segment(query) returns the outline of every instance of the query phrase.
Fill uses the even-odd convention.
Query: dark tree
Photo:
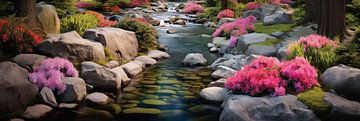
[[[35,10],[36,0],[14,0],[14,3],[16,11],[16,16],[19,17],[26,17],[30,26],[35,26],[33,27],[37,26],[37,20]]]
[[[320,8],[321,4],[321,0],[306,0],[305,16],[304,21],[306,23],[310,22],[317,23],[319,19],[320,21],[321,11],[321,6]]]
[[[229,0],[221,0],[221,9],[223,10],[228,8],[228,4]]]

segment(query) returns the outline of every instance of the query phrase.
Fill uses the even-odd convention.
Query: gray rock
[[[220,50],[216,47],[211,47],[209,50],[209,52],[214,53],[218,52]]]
[[[359,99],[360,99],[360,69],[354,68],[348,66],[342,65],[337,65],[339,66],[334,66],[326,70],[320,77],[324,85],[334,90],[338,93],[340,93],[352,98]]]
[[[31,104],[33,104],[33,102],[38,94],[38,87],[34,84],[33,84],[28,80],[28,76],[29,74],[27,70],[23,68],[22,68],[16,64],[11,62],[0,62],[0,114],[3,115],[9,114],[14,112]]]
[[[210,67],[212,70],[216,70],[219,65],[221,65],[221,63],[224,63],[222,62],[229,60],[224,58],[223,58],[219,58],[215,60],[210,66]]]
[[[123,65],[121,65],[121,66],[125,72],[129,77],[133,77],[137,75],[143,71],[143,66],[139,64],[134,61],[132,61]]]
[[[84,38],[100,42],[104,47],[108,48],[113,56],[118,60],[123,60],[128,61],[132,60],[136,55],[137,57],[138,49],[138,42],[135,33],[131,31],[127,31],[119,28],[107,27],[104,28],[90,29],[89,29],[84,32]]]
[[[42,104],[36,104],[36,105],[29,107],[27,107],[27,108],[23,114],[23,115],[25,118],[34,119],[39,119],[41,117],[45,116],[46,114],[47,113],[51,111],[52,109],[52,108],[46,105]]]
[[[224,88],[225,83],[226,79],[222,78],[220,79],[216,80],[218,81],[210,82],[208,86],[209,87],[220,87]]]
[[[207,87],[209,88],[205,88],[200,91],[200,95],[203,99],[212,103],[221,103],[227,95],[227,90],[223,88],[219,87]]]
[[[251,15],[256,17],[258,21],[259,20],[263,20],[264,16],[265,17],[264,13],[261,13],[263,12],[259,9],[254,9],[256,10],[248,10],[243,13],[243,16],[246,17],[251,16]]]
[[[118,61],[110,61],[104,65],[106,66],[104,67],[111,68],[109,69],[114,68],[120,65]]]
[[[250,45],[255,43],[267,41],[265,40],[270,39],[274,39],[276,38],[269,35],[262,33],[249,33],[251,34],[246,34],[241,36],[238,38],[238,42],[237,45],[233,48],[229,50],[231,54],[232,53],[237,54],[236,52],[238,52],[238,53],[246,50]]]
[[[82,73],[81,71],[81,76],[85,81],[87,83],[95,87],[95,88],[114,89],[119,89],[121,86],[121,80],[118,79],[116,73],[112,71],[111,70],[93,62],[87,61],[81,63]]]
[[[93,93],[92,93],[86,96],[86,100],[88,100],[92,102],[93,103],[97,104],[101,104],[103,105],[108,103],[109,101],[109,97],[103,93],[95,92]]]
[[[54,37],[45,40],[40,44],[38,46],[39,53],[40,53],[54,57],[60,57],[68,59],[72,61],[79,62],[85,61],[88,60],[98,61],[105,60],[105,57],[104,48],[101,44],[97,42],[84,39],[75,31],[64,33],[63,33]]]
[[[87,93],[86,84],[84,80],[80,78],[72,77],[67,77],[61,80],[65,85],[66,83],[66,89],[64,93],[62,94],[61,95],[60,100],[63,102],[79,102],[83,100]]]
[[[109,20],[112,21],[118,21],[118,22],[122,20],[123,17],[119,15],[114,15],[110,17]]]
[[[244,12],[243,17],[247,17],[251,15],[256,17],[258,21],[259,20],[263,20],[265,16],[273,15],[272,14],[276,11],[281,9],[275,5],[269,4],[265,4],[263,5],[259,8],[254,10],[249,10]]]
[[[245,58],[245,63],[244,64],[246,65],[251,63],[252,61],[253,60],[259,57],[258,55],[252,55],[254,54],[250,55],[249,56]]]
[[[27,69],[30,72],[32,72],[34,68],[35,67],[41,65],[42,61],[46,59],[46,56],[34,54],[20,54],[16,56],[11,60],[22,67]]]
[[[60,20],[56,11],[56,8],[52,5],[41,3],[40,3],[36,5],[36,13],[37,19],[38,19],[40,24],[43,31],[44,32],[46,33],[48,37],[51,36],[55,35],[60,34]],[[49,19],[50,18],[52,19]]]
[[[253,54],[257,55],[270,56],[276,56],[277,52],[276,54],[276,50],[275,47],[271,46],[257,45],[250,45],[247,50],[246,53],[248,55]]]
[[[174,29],[168,29],[166,32],[166,33],[171,34],[172,34],[176,33],[176,30]]]
[[[160,60],[170,58],[170,55],[167,53],[162,51],[156,50],[152,50],[147,53],[148,56],[157,60]]]
[[[128,77],[124,70],[123,71],[123,67],[119,66],[120,67],[117,67],[110,70],[116,74],[116,76],[117,80],[121,80],[121,85],[122,87],[125,83],[126,84],[132,80],[129,78]]]
[[[235,18],[221,18],[219,21],[219,25],[223,25],[221,24],[232,22],[236,20]]]
[[[208,43],[207,46],[209,48],[211,48],[215,46],[213,43]]]
[[[324,102],[330,105],[331,106],[331,110],[327,117],[326,118],[327,121],[340,121],[338,120],[351,121],[360,120],[360,103],[355,101],[351,101],[336,95],[336,94],[331,93],[327,92],[325,93]]]
[[[157,64],[157,61],[154,59],[148,56],[139,56],[134,59],[135,60],[140,61],[146,64],[146,66],[151,66]]]
[[[173,23],[175,24],[184,25],[186,25],[186,21],[184,20],[177,20]]]
[[[59,106],[59,108],[63,108],[70,109],[76,108],[79,104],[75,103],[60,103]]]
[[[223,102],[224,108],[220,116],[220,121],[318,121],[318,120],[315,114],[305,106],[302,102],[298,101],[296,96],[290,95],[281,96],[277,97],[253,97],[245,95],[231,95]]]
[[[228,78],[235,74],[236,72],[237,71],[233,69],[225,66],[219,66],[216,71],[211,74],[211,77],[216,79],[223,78]]]
[[[203,65],[207,65],[207,59],[200,53],[191,53],[187,55],[186,56],[183,61],[182,61],[184,65],[189,66]]]
[[[52,90],[51,89],[47,87],[43,87],[41,91],[40,90],[40,94],[42,101],[51,106],[56,107],[58,106],[56,105],[58,105],[55,97]]]
[[[264,19],[264,25],[268,25],[281,24],[288,24],[292,23],[292,20],[291,19],[285,12],[281,11],[276,11],[275,13],[269,16],[265,16]]]
[[[275,32],[271,33],[271,35],[278,38],[283,36],[285,33],[283,32],[277,31],[279,32]]]
[[[288,53],[287,50],[288,52],[287,47],[282,47],[278,49],[277,54],[277,59],[278,57],[280,61],[281,60],[282,62],[282,60],[286,60],[287,58]]]

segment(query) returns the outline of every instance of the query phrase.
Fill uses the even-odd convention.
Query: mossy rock
[[[263,33],[271,35],[274,32],[287,32],[293,30],[293,28],[296,26],[293,24],[279,24],[267,26],[263,25],[263,23],[256,23],[255,26],[255,32],[259,33]]]
[[[152,90],[157,90],[161,89],[161,86],[155,85],[145,85],[142,87]]]
[[[176,80],[161,80],[156,82],[159,84],[175,84],[179,82]]]
[[[164,101],[160,100],[157,100],[148,99],[141,101],[145,104],[150,105],[168,105],[168,103]]]
[[[190,113],[191,112],[196,113],[201,113],[206,111],[208,109],[203,106],[205,105],[196,105],[189,108]]]
[[[273,46],[282,41],[279,39],[267,39],[266,41],[255,43],[255,45],[271,46]]]
[[[121,108],[118,104],[106,104],[106,105],[95,107],[93,108],[97,110],[102,110],[110,112],[114,114],[116,114],[120,113],[122,109]]]
[[[137,98],[137,95],[130,93],[124,93],[122,97],[122,99],[133,100]]]
[[[203,76],[203,77],[206,76],[210,76],[211,72],[201,72],[196,75]]]
[[[136,90],[136,88],[134,87],[127,87],[123,88],[123,91],[127,92],[131,92]]]
[[[145,96],[146,98],[151,99],[159,99],[160,97],[156,95],[149,94]]]
[[[309,90],[306,91],[297,95],[298,99],[301,101],[311,109],[317,114],[319,115],[323,115],[327,113],[330,109],[331,107],[325,103],[323,99],[325,95],[325,93],[322,89],[318,87],[314,87],[313,89]]]
[[[173,90],[165,89],[163,90],[158,90],[157,93],[162,94],[175,94],[177,93]]]
[[[132,104],[125,104],[121,105],[121,107],[126,108],[131,108],[139,106],[138,105],[134,103],[130,103]]]
[[[150,114],[154,115],[161,114],[161,110],[154,108],[146,108],[134,107],[136,108],[131,108],[123,110],[123,113],[128,114]]]
[[[157,79],[162,80],[166,80],[170,78],[166,77],[157,77]]]

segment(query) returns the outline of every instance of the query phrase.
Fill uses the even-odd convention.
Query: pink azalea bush
[[[237,37],[242,36],[240,35],[246,34],[248,30],[254,30],[255,28],[254,24],[256,21],[256,17],[252,16],[249,16],[245,18],[240,18],[236,20],[233,22],[225,23],[223,24],[213,32],[212,36],[215,37],[221,36],[222,35],[228,37],[230,37],[229,47],[231,48],[235,46],[237,42]]]
[[[57,90],[59,94],[63,93],[66,89],[66,85],[60,81],[65,77],[78,77],[78,72],[74,67],[72,63],[65,59],[61,58],[51,58],[43,61],[39,67],[34,68],[34,72],[29,74],[29,79],[34,83],[40,88],[45,87],[47,87],[53,90]]]
[[[223,10],[217,14],[217,19],[226,18],[234,18],[235,16],[235,15],[234,11],[233,11],[229,9],[225,9],[227,10]]]
[[[125,4],[125,7],[140,7],[148,5],[150,5],[150,0],[130,0],[130,2]]]
[[[281,0],[281,3],[286,4],[292,4],[294,2],[291,0]]]
[[[262,6],[261,5],[254,2],[250,2],[248,3],[247,3],[245,8],[247,9],[245,10],[253,10],[258,8]]]
[[[231,90],[235,93],[254,95],[261,95],[265,93],[267,94],[269,93],[273,96],[281,96],[286,94],[286,89],[294,89],[298,92],[301,92],[314,86],[319,86],[317,79],[317,74],[315,69],[303,58],[299,57],[293,60],[285,62],[280,62],[276,59],[272,57],[267,57],[261,56],[253,60],[250,64],[246,65],[243,69],[239,71],[231,77],[226,80],[225,87]],[[287,86],[292,85],[294,86]]]
[[[196,14],[201,13],[205,10],[204,9],[201,5],[194,3],[190,2],[186,2],[188,3],[185,3],[185,5],[183,9],[184,13],[189,14]]]
[[[89,8],[94,6],[94,4],[86,2],[77,2],[75,6],[78,8],[86,8],[84,9]]]
[[[305,45],[303,46],[306,48],[322,48],[326,46],[330,46],[335,47],[337,46],[337,43],[328,38],[327,37],[315,34],[310,35],[305,37],[302,37],[298,40],[299,44]]]

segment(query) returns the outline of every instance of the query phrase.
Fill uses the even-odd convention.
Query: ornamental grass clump
[[[287,90],[289,91],[293,90],[298,93],[311,88],[315,86],[320,86],[317,80],[317,74],[315,69],[303,58],[299,57],[289,61],[284,62],[280,62],[276,59],[272,57],[268,57],[260,56],[235,74],[231,77],[226,80],[225,87],[231,90],[235,94],[247,94],[253,96],[260,96],[268,94],[272,96],[280,96],[285,95]]]
[[[252,16],[249,16],[245,18],[240,18],[236,20],[233,22],[225,23],[223,24],[213,32],[212,36],[215,37],[221,36],[224,37],[230,38],[229,47],[232,48],[236,45],[237,41],[237,37],[242,36],[240,35],[246,34],[248,30],[253,30],[255,29],[254,24],[256,21],[256,17]]]
[[[183,11],[185,12],[183,13],[190,14],[198,14],[203,12],[204,10],[204,8],[200,5],[195,3],[189,2],[187,2],[184,7]]]
[[[98,26],[99,22],[96,16],[94,15],[87,14],[83,14],[79,13],[81,14],[77,14],[63,18],[61,21],[61,27],[60,29],[62,33],[72,31],[76,31],[81,35],[83,34],[86,29],[88,29],[93,28]]]
[[[33,47],[42,42],[42,35],[34,32],[27,26],[26,25],[22,20],[13,18],[5,18],[0,20],[0,50],[5,54],[9,54],[9,56],[15,55],[21,53],[29,53],[33,52]]]
[[[319,72],[323,72],[328,68],[332,66],[336,63],[337,59],[336,54],[336,49],[338,46],[337,42],[333,41],[326,37],[315,34],[310,35],[305,37],[301,37],[298,41],[293,43],[288,46],[288,59],[293,59],[298,56],[303,57],[309,61],[311,65],[315,66],[318,70]]]
[[[234,11],[228,9],[224,9],[226,10],[223,10],[217,14],[217,19],[226,18],[234,18],[235,16],[235,15]]]
[[[51,58],[44,60],[39,66],[34,68],[34,72],[29,74],[29,79],[39,87],[39,88],[46,87],[58,92],[58,94],[60,94],[64,92],[66,88],[66,86],[61,80],[66,77],[78,77],[78,72],[74,67],[72,63],[65,59],[61,58]]]

